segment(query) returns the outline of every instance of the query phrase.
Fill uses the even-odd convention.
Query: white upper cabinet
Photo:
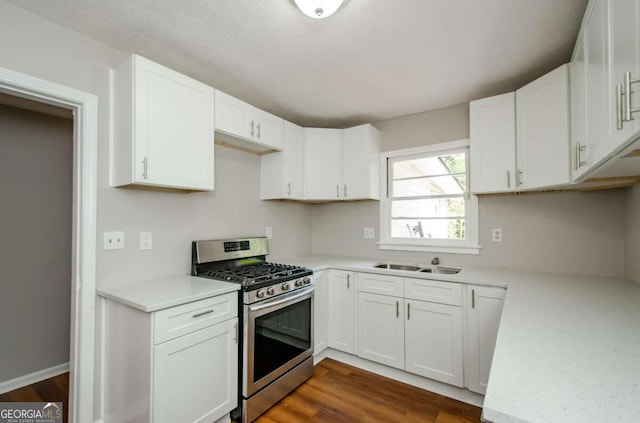
[[[476,194],[494,193],[538,189],[568,184],[570,182],[569,131],[569,90],[568,65],[564,65],[514,92],[470,102],[470,127],[471,191]]]
[[[634,176],[640,174],[640,161],[635,153],[625,158],[631,152],[639,148],[633,144],[640,131],[640,118],[633,110],[640,108],[640,94],[637,81],[640,77],[640,0],[590,0],[584,17],[580,34],[572,59],[572,77],[581,78],[581,62],[585,61],[584,72],[585,83],[572,84],[573,107],[582,107],[582,102],[586,103],[586,119],[573,117],[572,124],[573,181],[581,181],[591,177],[615,177]]]
[[[372,126],[368,124],[343,130],[343,151],[343,198],[348,200],[365,199],[379,199],[379,174],[380,132]]]
[[[309,200],[341,200],[341,187],[343,178],[342,155],[342,130],[338,129],[312,128],[306,128],[305,152],[304,156],[305,170],[305,198]]]
[[[284,121],[284,147],[281,152],[269,154],[265,154],[261,156],[261,199],[265,200],[272,199],[283,199],[300,200],[304,199],[303,152],[305,137],[305,129],[289,122]]]
[[[379,168],[380,136],[379,131],[372,126],[368,124],[343,130],[338,129],[306,128],[306,134],[304,160],[305,168],[305,199],[312,201],[327,201],[369,199],[379,199]]]
[[[191,190],[214,190],[214,89],[204,84],[137,55],[132,55],[114,71],[114,117],[111,166],[111,186],[140,185]]]
[[[223,142],[253,151],[264,152],[283,149],[283,142],[284,120],[274,115],[268,113],[216,89],[215,96],[216,111],[215,111],[217,139]]]
[[[513,190],[515,186],[515,147],[516,143],[515,116],[515,95],[514,92],[470,102],[470,127],[471,131],[470,146],[470,152],[471,192],[476,193],[482,193],[503,192]]]
[[[581,175],[588,167],[590,163],[589,152],[589,140],[587,134],[587,101],[586,94],[587,72],[585,41],[585,35],[582,31],[578,36],[578,38],[576,46],[570,66],[571,96],[571,117],[572,137],[571,148],[572,166],[572,178],[574,179]]]
[[[516,141],[516,160],[517,164],[516,181],[517,189],[534,189],[566,184],[570,183],[570,165],[569,148],[570,144],[569,121],[569,94],[568,65],[564,65],[516,91],[516,110],[517,114],[516,125],[517,130]]]

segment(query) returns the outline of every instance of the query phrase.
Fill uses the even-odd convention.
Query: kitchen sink
[[[459,268],[443,267],[437,266],[439,267],[429,268],[423,268],[418,271],[421,272],[432,273],[445,274],[456,274],[460,272],[462,270]]]
[[[386,263],[382,263],[374,266],[376,268],[383,269],[396,270],[400,270],[418,272],[440,274],[458,274],[461,270],[460,268],[446,267],[441,266],[431,267],[426,268],[412,265],[398,264]]]
[[[421,270],[421,268],[416,266],[409,265],[395,264],[379,264],[373,267],[377,268],[393,270],[417,271]]]

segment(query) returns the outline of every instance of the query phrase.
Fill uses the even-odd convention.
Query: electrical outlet
[[[103,235],[104,250],[109,250],[122,249],[125,247],[124,240],[124,232],[120,231],[115,232],[104,232]]]
[[[152,248],[152,232],[140,232],[140,250],[151,250]]]
[[[364,230],[364,239],[375,239],[375,228],[369,227],[365,227]]]
[[[502,229],[500,228],[495,228],[493,229],[492,230],[492,241],[497,242],[502,242],[503,237],[502,234]]]
[[[267,226],[265,230],[265,235],[267,238],[268,239],[272,239],[273,234],[272,227]]]

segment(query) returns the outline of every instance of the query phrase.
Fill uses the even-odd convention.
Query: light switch
[[[124,232],[120,231],[115,232],[104,232],[103,237],[103,242],[104,250],[123,249],[125,245],[124,242]]]
[[[364,230],[364,239],[375,239],[375,228],[371,227],[365,227]]]

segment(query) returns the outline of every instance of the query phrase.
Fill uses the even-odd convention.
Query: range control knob
[[[303,284],[307,285],[311,283],[311,281],[309,277],[305,277],[304,279],[303,277]]]
[[[258,298],[263,298],[265,296],[265,292],[264,289],[261,289],[257,291],[256,296]]]
[[[301,287],[303,285],[303,281],[302,279],[298,279],[295,283],[296,288],[297,287]]]
[[[275,291],[273,287],[269,287],[268,289],[267,287],[267,294],[270,295],[274,295]]]
[[[290,284],[288,283],[284,283],[281,285],[281,289],[284,291],[286,291],[290,289]]]

